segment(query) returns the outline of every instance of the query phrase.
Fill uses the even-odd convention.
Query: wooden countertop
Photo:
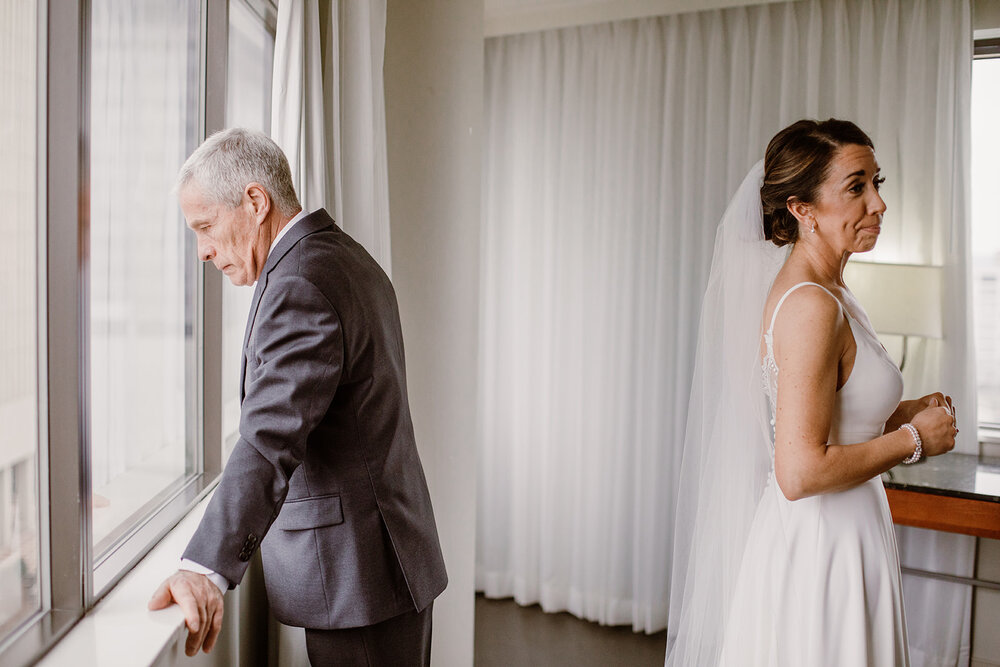
[[[1000,458],[950,453],[907,466],[901,464],[882,475],[894,522],[898,524],[992,538],[1000,540]]]

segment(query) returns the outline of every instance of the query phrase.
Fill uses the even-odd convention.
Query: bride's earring
[[[816,224],[815,219],[812,219],[812,223],[810,231],[811,233],[815,233],[816,231]]]

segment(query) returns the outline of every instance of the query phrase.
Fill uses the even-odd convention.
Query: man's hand
[[[188,630],[188,636],[185,649],[188,656],[194,656],[201,648],[206,653],[210,652],[214,646],[222,626],[224,599],[218,588],[207,576],[184,570],[179,570],[162,583],[153,595],[148,604],[150,610],[164,609],[174,603],[178,604],[183,612]]]

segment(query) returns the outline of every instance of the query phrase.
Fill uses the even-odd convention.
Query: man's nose
[[[212,260],[216,256],[216,252],[211,246],[206,244],[207,245],[199,245],[198,252],[199,259],[204,262],[208,262]]]

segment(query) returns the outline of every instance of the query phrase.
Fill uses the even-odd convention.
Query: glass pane
[[[275,40],[264,21],[243,0],[231,0],[229,16],[226,127],[245,127],[265,132],[270,132],[270,109],[274,46]]]
[[[1000,424],[1000,211],[996,199],[996,185],[1000,180],[1000,125],[996,124],[997,113],[1000,108],[1000,59],[979,59],[973,63],[972,117],[972,232],[973,294],[979,398],[978,403],[979,419],[981,423]]]
[[[195,470],[195,367],[193,354],[195,251],[172,191],[177,172],[198,141],[199,37],[198,0],[93,0],[92,9],[90,227],[90,418],[94,556],[99,557]]]
[[[230,4],[229,22],[226,123],[228,127],[245,127],[269,133],[270,125],[270,95],[273,66],[274,38],[263,21],[243,1],[235,0]],[[253,287],[236,287],[224,278],[223,297],[222,427],[223,431],[224,455],[228,455],[238,438],[240,408],[239,385],[241,362],[241,349],[246,320],[253,292]]]
[[[37,126],[37,3],[20,0],[0,0],[0,144],[4,158],[0,162],[0,201],[4,201],[4,215],[0,216],[0,345],[0,639],[25,618],[40,609],[39,571],[38,422],[38,304],[36,152]]]

